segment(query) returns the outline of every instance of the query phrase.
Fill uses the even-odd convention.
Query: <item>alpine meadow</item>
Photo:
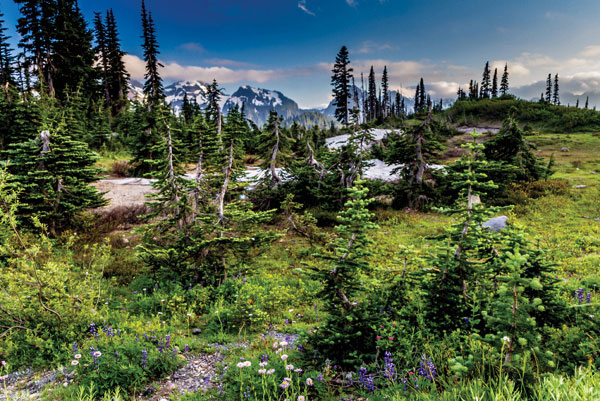
[[[600,401],[600,110],[600,4],[592,0],[519,2],[359,0],[221,1],[161,0],[0,0],[0,401],[337,401],[518,401]]]

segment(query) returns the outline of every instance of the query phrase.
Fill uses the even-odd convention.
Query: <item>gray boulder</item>
[[[508,217],[506,216],[499,216],[490,219],[482,224],[482,227],[484,227],[493,232],[498,232],[506,228],[507,227],[507,223]]]
[[[562,152],[569,152],[569,148],[565,147],[563,147],[559,150]]]

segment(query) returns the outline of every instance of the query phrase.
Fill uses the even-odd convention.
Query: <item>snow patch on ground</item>
[[[369,130],[373,138],[373,142],[366,144],[365,149],[369,149],[373,144],[378,142],[382,140],[386,137],[391,134],[395,134],[402,135],[403,131],[402,130],[382,129],[371,129]],[[325,139],[326,141],[325,145],[331,150],[338,150],[348,144],[350,140],[350,134],[345,134]]]

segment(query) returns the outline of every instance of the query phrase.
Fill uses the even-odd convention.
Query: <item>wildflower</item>
[[[305,401],[305,396],[298,396],[298,397],[297,401]]]
[[[578,288],[575,292],[575,298],[577,299],[579,304],[583,303],[584,299],[584,289],[582,288]]]
[[[239,362],[238,364],[237,362],[237,367],[239,368],[243,368],[245,366],[244,362]]]
[[[303,370],[300,368],[298,368],[293,371],[296,373],[302,373]]]
[[[290,383],[286,381],[283,381],[280,385],[281,388],[284,389],[288,388],[290,385]]]
[[[289,365],[286,365],[286,370],[293,370],[294,368],[295,367],[291,364],[287,364]]]
[[[102,356],[102,353],[100,351],[96,351],[93,353],[93,357],[97,358],[101,356]]]
[[[274,342],[273,347],[273,348],[277,348],[279,346],[277,342]]]
[[[284,380],[286,382],[290,382],[293,380],[289,377],[285,377]]]
[[[391,341],[393,341],[394,337],[390,336],[389,339]]]
[[[267,354],[263,354],[261,357],[261,362],[265,363],[265,365],[268,361],[268,356]]]
[[[321,373],[316,377],[317,382],[318,381],[321,382],[323,381],[323,377]]]
[[[73,357],[76,359],[79,359],[83,356],[81,354],[77,354]]]
[[[376,338],[377,340],[381,339],[381,336],[377,335]]]
[[[266,371],[267,375],[272,375],[275,371],[275,369],[270,369]]]
[[[259,369],[258,372],[260,374],[264,374],[262,375],[266,374],[266,369]]]
[[[6,366],[6,362],[5,361],[1,361],[1,366]]]
[[[243,363],[245,367],[249,367],[251,366],[251,362],[250,361],[246,361]]]
[[[284,354],[282,355],[281,356],[281,360],[284,361],[288,358],[288,355]]]
[[[275,351],[277,355],[278,354],[281,353],[283,350],[284,349],[280,348]]]
[[[312,378],[307,378],[306,380],[306,384],[307,386],[311,386],[313,385],[313,381]]]
[[[142,358],[142,364],[145,369],[147,362],[147,350],[145,349],[143,350],[142,351],[142,355],[141,360]]]
[[[280,344],[281,347],[286,347],[288,344],[288,342],[286,341],[281,341]]]
[[[502,339],[504,343],[510,343],[511,341],[509,337],[508,336],[504,336],[503,339]]]
[[[437,376],[436,368],[431,359],[427,358],[424,354],[421,357],[420,368],[419,366],[418,371],[419,375],[435,383],[436,374]]]
[[[295,310],[292,309],[290,309],[289,312],[291,313]]]
[[[75,359],[76,360],[72,360],[71,365],[75,366],[79,364],[79,361]]]
[[[269,363],[267,362],[261,362],[260,361],[259,366],[264,367]]]
[[[395,326],[396,326],[396,322],[393,322],[392,325]]]
[[[586,295],[586,302],[587,304],[591,303],[591,298],[592,294],[588,292]]]
[[[359,370],[359,381],[364,388],[369,392],[373,392],[375,390],[375,386],[374,381],[372,376],[367,374],[367,368],[363,365]],[[319,377],[317,377],[317,380],[319,380]]]
[[[384,355],[384,363],[385,375],[393,384],[395,381],[396,377],[396,373],[395,369],[396,367],[393,361],[392,354],[388,351],[386,351]]]

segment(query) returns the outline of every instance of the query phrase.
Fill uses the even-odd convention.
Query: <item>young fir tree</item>
[[[371,201],[367,196],[368,192],[363,181],[357,180],[354,185],[348,189],[349,200],[345,203],[345,209],[338,214],[339,224],[336,228],[336,238],[329,253],[317,255],[329,265],[325,268],[314,268],[316,275],[324,284],[321,296],[325,302],[325,307],[329,313],[326,322],[316,332],[311,341],[321,358],[333,358],[341,363],[348,364],[355,362],[363,355],[361,351],[373,348],[373,340],[367,340],[363,329],[368,326],[371,319],[369,305],[363,298],[362,290],[364,281],[371,269],[367,260],[370,254],[369,248],[372,242],[368,235],[369,231],[376,229],[376,225],[371,222],[373,215],[367,208]]]
[[[420,209],[432,199],[432,188],[427,181],[431,174],[430,163],[437,157],[443,148],[438,134],[434,131],[431,110],[429,110],[427,117],[422,123],[416,126],[407,128],[403,135],[388,136],[388,148],[385,159],[387,164],[402,164],[403,166],[392,173],[402,172],[403,180],[399,181],[402,203],[413,209]]]
[[[578,110],[579,106],[579,98],[577,98],[576,101],[575,108],[577,108]]]
[[[589,96],[586,96],[586,97],[585,107],[583,107],[587,110],[589,106]]]
[[[491,96],[492,98],[496,98],[498,95],[498,72],[497,67],[494,71],[493,79],[492,83]]]
[[[490,96],[491,80],[489,62],[486,62],[486,63],[482,77],[481,86],[481,98],[488,99]]]
[[[108,84],[111,107],[111,114],[114,116],[118,115],[126,106],[128,101],[129,82],[130,76],[126,69],[123,59],[125,54],[121,49],[116,22],[112,9],[109,9],[106,14],[106,42],[108,65]]]
[[[554,80],[554,85],[553,90],[552,101],[554,105],[560,105],[559,86],[559,79],[558,74],[556,74]]]
[[[101,170],[93,166],[97,158],[88,148],[87,144],[72,138],[70,134],[69,118],[60,120],[56,123],[52,123],[52,118],[46,117],[38,138],[12,145],[6,154],[9,161],[8,170],[12,177],[11,185],[21,190],[19,198],[19,214],[29,222],[31,217],[35,217],[45,224],[53,236],[65,228],[72,227],[78,214],[86,209],[99,207],[107,203],[95,187],[89,185],[97,180]]]
[[[384,66],[384,71],[383,71],[381,88],[383,93],[382,100],[382,112],[383,118],[388,117],[390,108],[389,85],[389,81],[388,77],[387,66]]]
[[[15,88],[9,86],[8,91],[0,90],[0,150],[6,150],[12,144],[28,141],[35,138],[39,133],[39,129],[41,118],[42,107],[36,98],[25,101],[23,97],[18,94]]]
[[[368,77],[368,88],[367,103],[368,117],[368,121],[372,121],[376,118],[377,104],[377,92],[374,69],[372,65]]]
[[[157,104],[163,101],[164,97],[164,90],[161,76],[158,71],[159,68],[164,66],[158,61],[159,49],[156,37],[156,32],[151,13],[146,11],[145,2],[142,0],[142,11],[141,11],[143,35],[143,46],[144,59],[146,66],[144,89],[144,93],[147,102],[150,109]]]
[[[551,74],[548,74],[548,76],[546,82],[546,87],[545,96],[544,100],[548,103],[550,103],[552,100],[552,79]]]
[[[498,211],[498,208],[488,208],[475,201],[487,191],[496,187],[481,171],[487,163],[480,156],[484,146],[476,141],[481,135],[474,132],[473,141],[462,146],[469,151],[454,165],[451,173],[453,185],[460,193],[460,198],[455,207],[442,211],[446,214],[456,215],[458,222],[450,227],[445,235],[438,237],[443,243],[431,259],[431,269],[422,273],[422,280],[424,284],[427,320],[432,328],[440,333],[460,328],[468,320],[474,325],[479,325],[479,315],[475,315],[481,305],[479,294],[485,286],[490,284],[488,281],[490,266],[480,263],[481,260],[492,260],[495,256],[493,248],[490,244],[494,244],[496,234],[482,227],[482,223]]]
[[[350,116],[349,109],[349,103],[351,98],[350,87],[350,83],[353,78],[353,69],[349,67],[350,63],[348,49],[343,45],[336,57],[336,61],[333,67],[331,81],[333,88],[333,94],[336,106],[335,115],[338,121],[344,124],[348,124]]]
[[[508,70],[508,66],[509,65],[505,64],[504,70],[501,81],[500,88],[500,92],[502,96],[508,94],[509,87],[509,83],[508,79],[509,75]]]

